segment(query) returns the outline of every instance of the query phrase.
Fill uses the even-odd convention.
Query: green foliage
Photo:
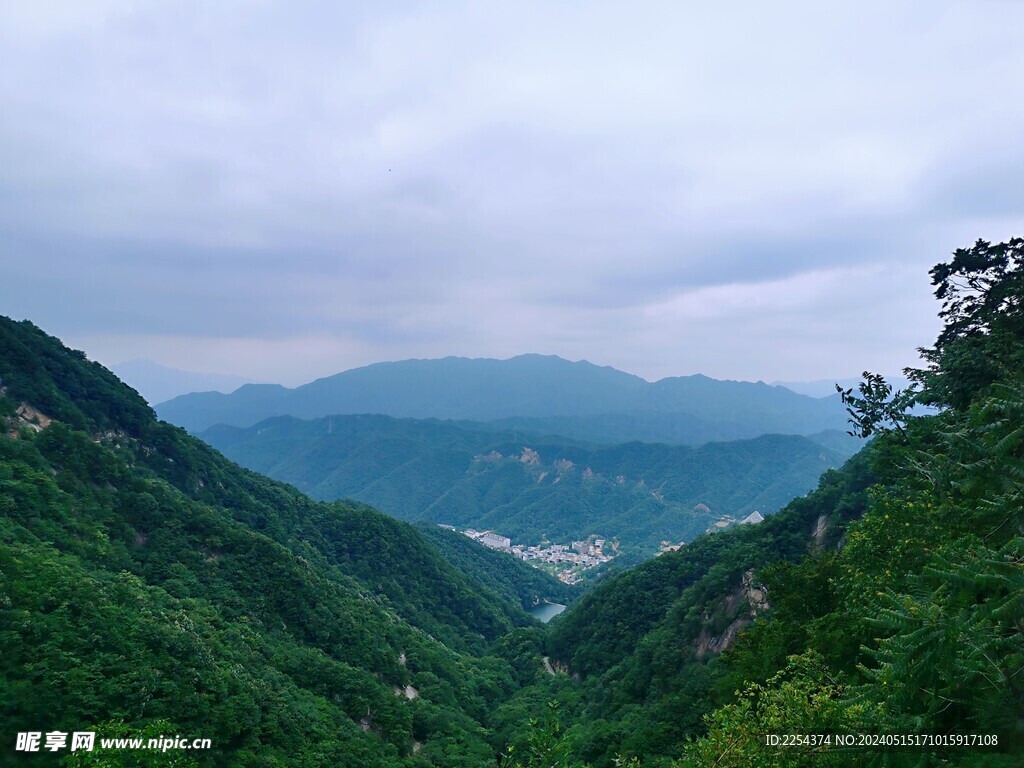
[[[926,402],[964,410],[975,397],[993,383],[1010,380],[1024,370],[1024,304],[1024,239],[1015,238],[995,245],[979,239],[971,248],[957,249],[951,261],[937,265],[930,271],[936,298],[943,302],[939,316],[945,323],[933,348],[921,349],[922,356],[929,365],[926,369],[907,372],[916,380],[924,385]]]
[[[529,721],[530,731],[523,749],[518,750],[513,746],[509,747],[500,763],[500,768],[581,768],[581,763],[571,756],[570,744],[566,741],[564,730],[558,715],[558,700],[548,701],[548,713],[542,718],[534,718]]]
[[[563,582],[507,553],[491,549],[459,533],[428,523],[419,523],[416,527],[423,537],[433,544],[451,564],[470,577],[473,582],[480,584],[491,590],[495,601],[503,601],[526,611],[542,601],[569,605],[579,595],[579,589]]]
[[[713,765],[729,766],[733,768],[796,768],[800,766],[843,766],[849,764],[849,754],[816,744],[789,748],[773,747],[766,744],[766,736],[789,734],[834,734],[856,732],[857,723],[842,703],[842,688],[815,653],[789,657],[784,669],[763,685],[751,684],[739,693],[735,702],[716,710],[707,717],[708,732],[703,738],[688,743],[681,760],[673,764],[679,768],[700,768]]]
[[[97,363],[88,361],[82,352],[64,348],[57,339],[49,336],[28,321],[16,322],[0,315],[0,387],[6,388],[9,402],[29,402],[50,418],[58,419],[76,429],[92,432],[120,429],[136,436],[153,418],[153,413],[143,398],[120,382],[114,375]]]
[[[887,724],[904,724],[911,729],[929,728],[942,732],[969,731],[1000,734],[1009,744],[1024,745],[1024,730],[1018,718],[1024,704],[1024,682],[1016,677],[1024,664],[1024,539],[1015,539],[1000,553],[981,547],[972,552],[958,553],[960,562],[950,562],[939,558],[909,579],[907,593],[880,592],[868,623],[883,639],[876,648],[868,649],[860,696],[870,701],[881,688],[889,692],[880,702],[878,719]]]
[[[861,753],[867,764],[1009,765],[1024,745],[1024,687],[1019,674],[1024,668],[1024,392],[1024,328],[1021,311],[1021,240],[994,246],[980,241],[931,271],[945,326],[934,348],[922,351],[930,368],[913,372],[922,401],[947,407],[939,414],[903,422],[884,382],[870,379],[855,407],[862,432],[889,419],[896,431],[880,435],[869,449],[879,480],[864,516],[847,526],[843,550],[763,572],[774,605],[770,619],[757,623],[725,658],[729,684],[765,679],[786,653],[813,653],[827,662],[834,685],[828,696],[829,710],[801,720],[799,713],[786,715],[789,731],[818,732],[837,717],[865,733],[992,734],[999,746],[967,749],[938,745],[889,755],[878,750]],[[758,748],[749,736],[765,726],[744,695],[711,714],[709,734],[688,747],[686,764],[717,760],[722,764],[767,765],[780,754]],[[759,696],[782,696],[789,684],[775,676],[756,689]],[[828,764],[836,755],[824,754],[813,765]],[[794,766],[809,757],[788,755]],[[744,744],[753,745],[748,755],[738,758]]]
[[[908,410],[915,402],[916,394],[912,390],[894,391],[882,376],[865,371],[859,387],[859,395],[854,395],[852,387],[845,390],[836,383],[836,389],[849,414],[849,422],[853,427],[847,434],[860,438],[867,438],[888,427],[903,434]]]
[[[95,730],[99,736],[169,734],[211,738],[213,750],[166,755],[160,764],[263,766],[492,766],[496,755],[482,723],[519,687],[509,661],[485,654],[487,646],[517,624],[531,623],[518,606],[502,604],[445,560],[415,529],[362,506],[312,502],[294,489],[241,469],[178,428],[144,419],[128,427],[116,421],[134,395],[115,382],[82,400],[65,392],[65,380],[104,384],[108,376],[56,342],[28,326],[14,324],[1,350],[8,394],[60,418],[39,433],[0,437],[0,681],[0,731]],[[73,756],[69,764],[145,764],[154,754],[129,752]],[[2,745],[3,764],[52,763],[58,756],[13,753],[13,741]],[[11,374],[10,360],[17,360],[31,375]]]
[[[118,720],[101,723],[96,726],[96,740],[93,751],[79,750],[67,753],[61,763],[66,768],[171,768],[198,768],[199,763],[194,754],[188,751],[153,749],[102,749],[100,739],[139,739],[148,744],[150,739],[160,740],[166,738],[173,739],[181,733],[176,725],[165,720],[156,720],[140,727]]]
[[[634,443],[600,447],[577,444],[564,438],[520,436],[515,433],[449,423],[362,415],[338,416],[308,422],[288,417],[273,418],[247,429],[218,426],[201,436],[243,465],[294,485],[318,499],[356,498],[401,519],[496,530],[520,543],[537,544],[544,538],[565,543],[595,534],[620,540],[626,553],[655,554],[661,541],[690,541],[726,514],[738,521],[756,509],[769,514],[813,487],[822,472],[840,463],[842,455],[797,435],[764,435],[756,439],[691,447]]]

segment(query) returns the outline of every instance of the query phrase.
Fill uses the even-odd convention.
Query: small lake
[[[543,602],[529,609],[528,613],[543,623],[547,623],[553,618],[567,609],[565,605]]]

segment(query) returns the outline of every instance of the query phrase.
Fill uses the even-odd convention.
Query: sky
[[[140,358],[177,368],[293,385],[374,361],[451,356],[504,358],[531,351],[612,366],[649,378],[700,373],[722,379],[802,380],[852,376],[866,369],[891,374],[917,362],[916,348],[932,343],[939,328],[927,270],[979,238],[998,242],[1024,233],[1024,45],[1024,2],[596,2],[436,3],[3,1],[0,20],[0,314],[27,319],[107,365]]]

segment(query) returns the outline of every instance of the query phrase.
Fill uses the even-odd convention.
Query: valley
[[[492,549],[509,554],[514,557],[554,576],[564,583],[574,585],[579,583],[584,572],[612,561],[618,555],[618,541],[609,542],[598,535],[585,536],[581,541],[573,541],[570,545],[545,542],[535,545],[513,544],[510,539],[491,532],[479,532],[472,529],[457,532]],[[457,529],[439,523],[442,528]]]
[[[1024,326],[1020,303],[1024,240],[996,246],[980,242],[932,271],[945,325],[906,396],[874,376],[843,396],[862,448],[851,457],[838,452],[848,441],[783,433],[697,445],[642,443],[606,444],[485,423],[379,415],[277,416],[247,426],[214,425],[199,438],[165,421],[109,371],[28,322],[0,318],[0,677],[0,731],[31,734],[41,723],[60,732],[187,734],[211,739],[211,750],[173,756],[177,766],[527,768],[532,766],[682,768],[765,765],[765,735],[783,727],[806,733],[992,733],[989,743],[967,750],[938,741],[910,753],[866,752],[886,765],[1015,766],[1024,742],[1022,727],[1022,527]],[[1,745],[9,765],[135,765],[133,756],[96,755],[101,762],[27,754],[28,739]],[[848,753],[826,747],[809,762],[797,751],[779,756],[778,766],[847,765]]]
[[[221,425],[202,432],[202,438],[239,464],[292,484],[317,499],[353,498],[401,519],[496,531],[519,542],[578,541],[599,530],[606,539],[619,541],[619,553],[634,563],[657,552],[662,541],[691,540],[718,524],[738,521],[757,510],[767,515],[812,489],[821,473],[842,463],[845,455],[810,438],[796,435],[765,435],[749,440],[691,446],[635,443],[611,446],[595,445],[556,436],[535,436],[516,431],[437,420],[401,419],[378,415],[337,415],[312,421],[278,416],[248,428]]]

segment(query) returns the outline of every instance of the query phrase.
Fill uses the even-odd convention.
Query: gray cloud
[[[111,3],[7,3],[0,17],[0,247],[9,279],[0,284],[1,311],[30,318],[108,363],[141,356],[189,370],[214,370],[291,383],[374,360],[458,354],[501,356],[536,350],[611,364],[651,377],[697,371],[742,378],[797,379],[901,368],[936,331],[926,269],[961,244],[1020,234],[1024,217],[1016,172],[1024,163],[1024,109],[1010,91],[1024,76],[1024,61],[1014,34],[1024,20],[1020,4],[985,2],[798,4],[688,8],[676,3],[446,4],[442,6],[310,3]]]

